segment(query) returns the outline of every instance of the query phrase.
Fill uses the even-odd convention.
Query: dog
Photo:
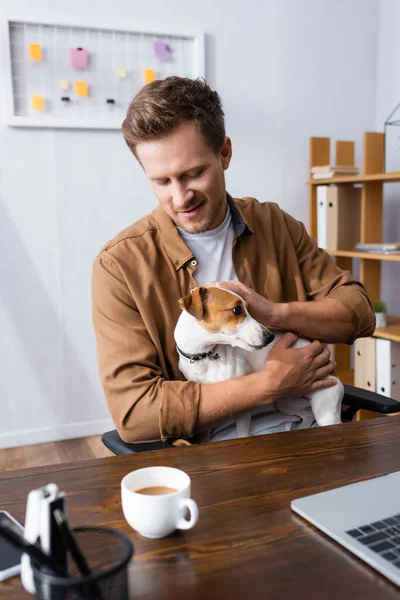
[[[242,376],[261,370],[265,366],[269,352],[278,339],[282,336],[282,332],[272,332],[250,316],[246,303],[241,297],[232,291],[221,288],[200,286],[192,290],[191,293],[179,300],[179,305],[182,310],[174,331],[174,336],[179,358],[179,369],[186,379],[202,383],[215,383]],[[337,382],[335,386],[323,390],[311,392],[301,398],[308,398],[307,408],[311,408],[314,417],[298,427],[303,428],[310,426],[314,419],[319,426],[326,426],[341,423],[341,404],[344,393],[343,384],[336,378]],[[290,415],[299,414],[298,400],[290,398],[276,401],[275,406],[279,412]],[[237,437],[249,436],[251,413],[238,416],[236,420]],[[301,348],[311,343],[307,340],[300,337],[292,347]]]

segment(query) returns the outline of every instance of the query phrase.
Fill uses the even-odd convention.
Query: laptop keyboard
[[[374,522],[358,528],[346,531],[346,533],[400,569],[400,514],[383,520]]]

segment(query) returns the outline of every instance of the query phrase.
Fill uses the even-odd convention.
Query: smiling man
[[[364,287],[337,267],[329,255],[318,247],[303,225],[271,202],[261,203],[252,198],[234,199],[225,190],[225,174],[232,156],[232,142],[225,132],[224,116],[219,96],[204,81],[172,77],[146,85],[130,104],[122,129],[127,145],[140,163],[160,204],[155,211],[129,227],[107,244],[95,260],[93,274],[93,315],[100,375],[111,415],[121,436],[126,442],[194,440],[207,439],[226,439],[235,435],[231,420],[244,411],[256,409],[259,422],[258,433],[269,433],[299,428],[302,415],[288,418],[278,414],[273,401],[334,385],[334,380],[328,377],[336,368],[329,352],[320,342],[352,343],[356,337],[372,335],[375,324],[373,311]],[[271,351],[265,367],[257,373],[215,384],[201,384],[184,379],[178,368],[178,357],[173,334],[180,312],[178,300],[196,287],[210,282],[220,282],[245,298],[253,317],[263,324],[288,331]],[[305,348],[292,349],[298,335],[317,340]]]
[[[218,158],[204,141],[197,127],[192,122],[184,122],[176,126],[172,134],[152,142],[139,144],[135,152],[145,171],[160,205],[177,227],[190,234],[197,234],[214,229],[222,223],[227,213],[227,205],[224,175],[224,170],[228,168],[232,152],[229,138],[223,141]],[[183,154],[181,148],[188,148]]]

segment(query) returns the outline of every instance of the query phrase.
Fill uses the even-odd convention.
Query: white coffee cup
[[[121,480],[121,493],[123,513],[129,525],[143,536],[149,538],[161,538],[169,535],[177,529],[190,529],[195,525],[198,519],[198,506],[190,497],[191,484],[189,476],[184,472],[175,468],[158,466],[139,469],[128,474]],[[176,491],[154,495],[150,495],[139,490],[155,487],[162,487],[171,488]],[[184,517],[187,508],[190,513],[190,520]]]

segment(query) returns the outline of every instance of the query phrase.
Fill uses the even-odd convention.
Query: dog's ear
[[[201,286],[194,289],[192,293],[180,299],[178,303],[181,309],[186,311],[199,321],[203,319],[204,311],[204,304],[207,293],[207,288]]]

